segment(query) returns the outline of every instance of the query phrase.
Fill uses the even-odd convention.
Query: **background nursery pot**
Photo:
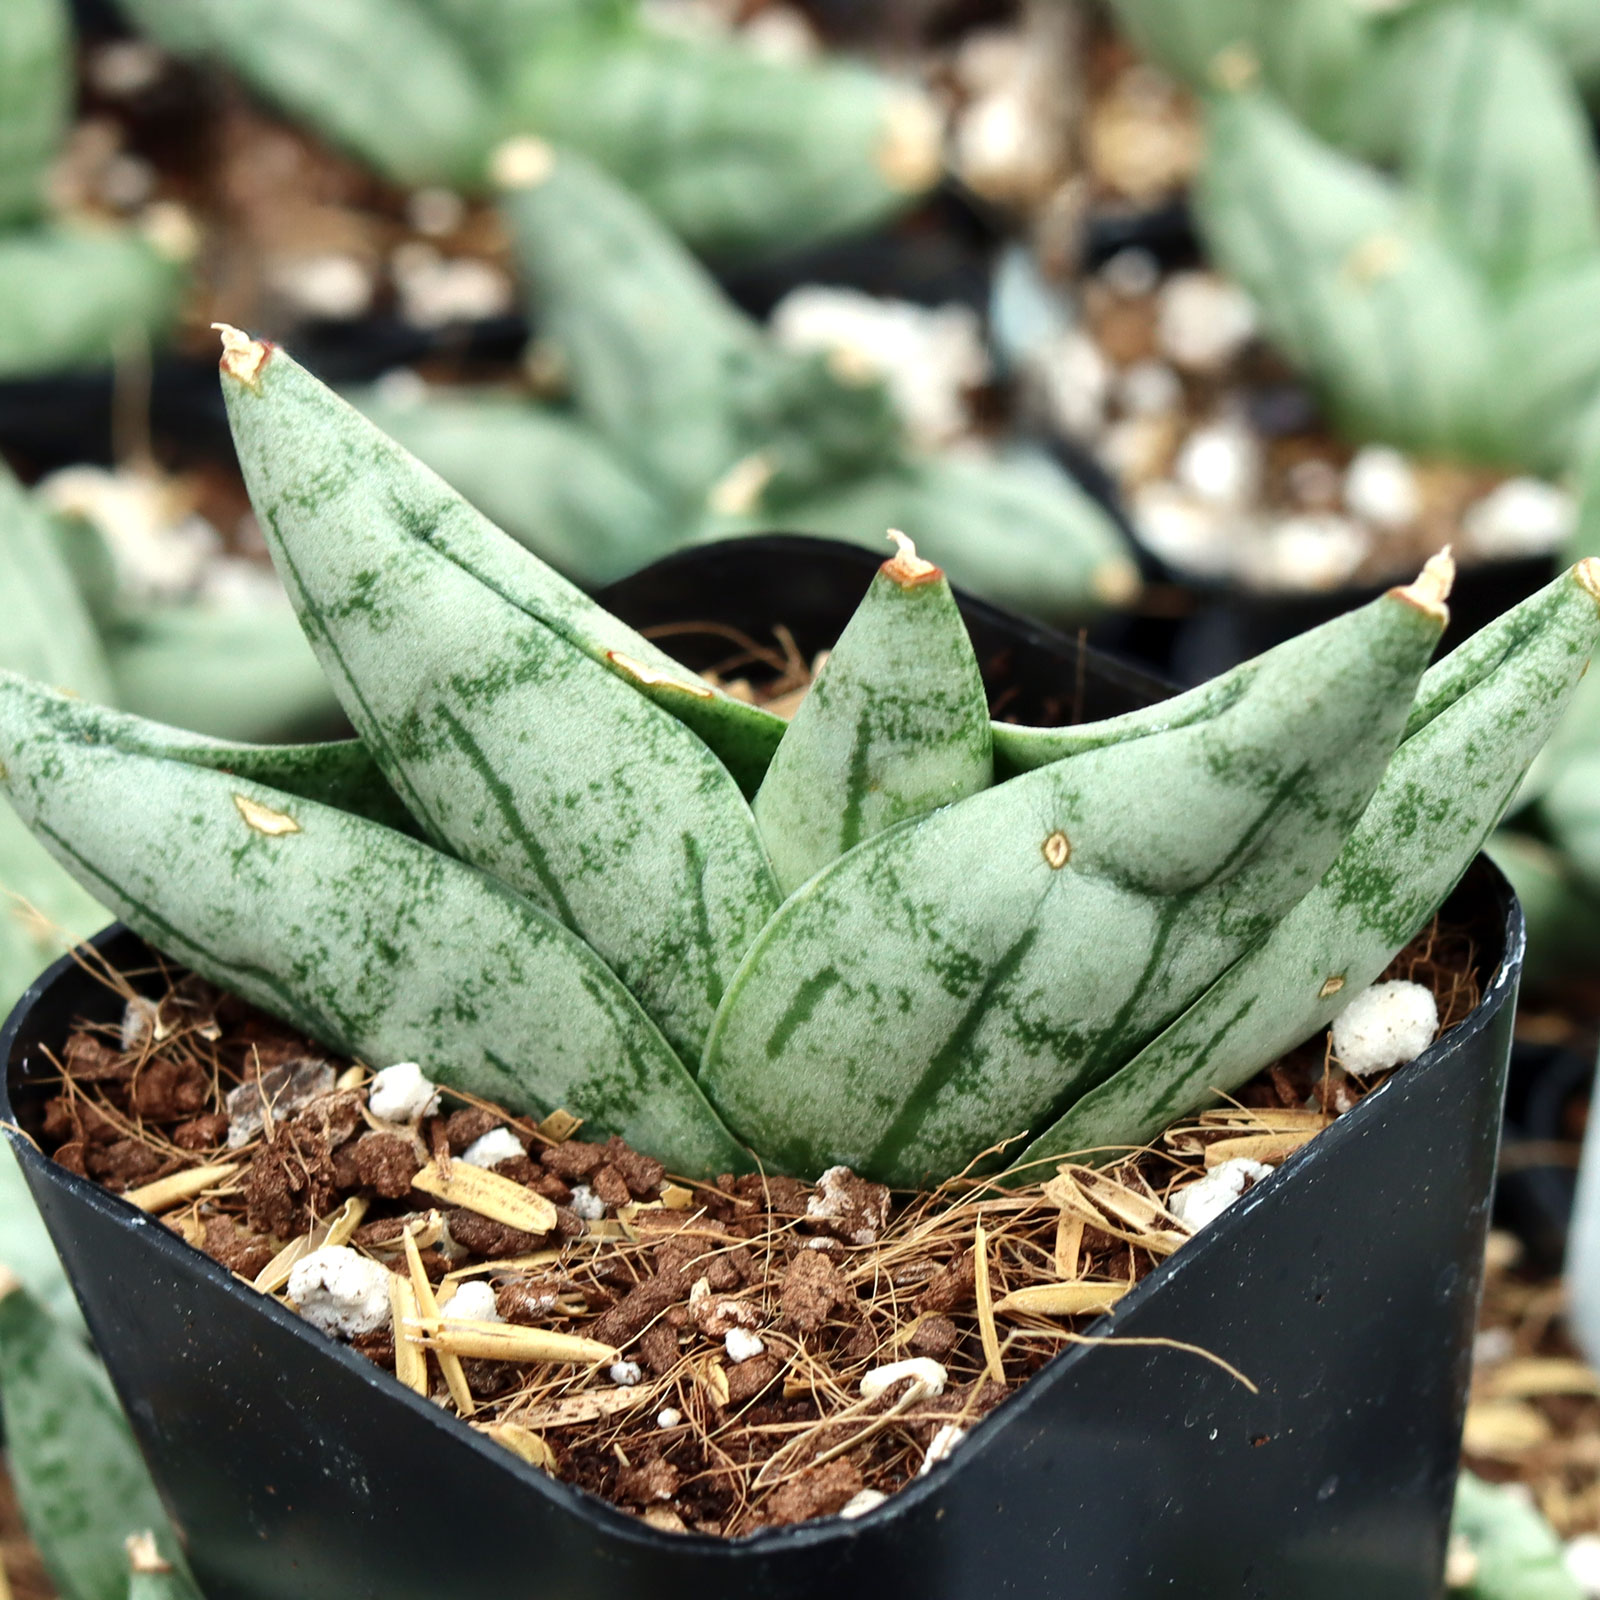
[[[717,1595],[943,1600],[1024,1592],[1041,1597],[1274,1596],[1424,1600],[1439,1588],[1523,933],[1520,913],[1501,875],[1481,858],[1449,902],[1449,915],[1473,924],[1483,960],[1484,1000],[1465,1022],[1338,1121],[1127,1295],[1099,1335],[1185,1340],[1234,1364],[1257,1392],[1194,1353],[1140,1344],[1071,1347],[974,1430],[950,1460],[861,1520],[828,1519],[734,1541],[662,1533],[521,1463],[223,1270],[150,1217],[13,1141],[209,1600],[435,1599],[448,1592],[670,1600]],[[809,544],[775,540],[757,587],[752,544],[700,551],[606,597],[633,624],[647,628],[666,615],[736,627],[758,639],[783,620],[806,651],[827,643],[828,587],[784,582],[815,558]],[[1057,638],[976,606],[967,612],[992,696],[1014,681],[1020,703],[1066,684],[1090,717],[1154,696],[1147,681]],[[68,959],[28,990],[0,1037],[8,1077],[0,1117],[36,1126],[50,1062],[77,1018],[110,1019],[121,1002]],[[116,927],[95,942],[123,972],[149,964],[148,947]],[[857,592],[841,566],[834,601],[842,624]]]

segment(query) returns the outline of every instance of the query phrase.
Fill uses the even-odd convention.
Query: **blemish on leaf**
[[[1406,242],[1397,234],[1375,233],[1360,241],[1349,253],[1342,264],[1342,274],[1358,286],[1369,286],[1393,275],[1403,264],[1409,251]]]
[[[1260,74],[1260,60],[1255,50],[1242,41],[1235,41],[1219,51],[1209,64],[1207,74],[1215,87],[1234,93],[1241,92],[1255,82]]]
[[[1326,999],[1340,992],[1345,985],[1346,979],[1342,973],[1329,976],[1319,988],[1319,998]]]
[[[1591,556],[1579,561],[1574,567],[1574,578],[1595,600],[1600,600],[1600,557]]]
[[[714,698],[715,692],[711,686],[703,683],[686,681],[646,666],[621,652],[607,650],[607,660],[640,684],[651,687],[666,687],[676,689],[697,698]]]
[[[1071,855],[1071,847],[1070,842],[1064,832],[1057,830],[1048,835],[1041,848],[1044,858],[1052,870],[1059,870],[1067,864]]]
[[[546,181],[554,171],[555,155],[549,143],[532,136],[518,136],[506,141],[495,150],[490,163],[491,179],[498,187],[506,189],[525,189],[537,187]]]
[[[240,793],[234,793],[233,798],[234,804],[248,827],[268,837],[278,837],[302,831],[300,825],[292,817],[263,805]]]
[[[224,373],[253,388],[258,387],[260,372],[270,353],[270,346],[265,342],[254,340],[241,330],[228,324],[219,322],[210,326],[220,333],[223,349],[220,366]]]

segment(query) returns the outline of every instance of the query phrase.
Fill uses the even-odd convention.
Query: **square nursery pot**
[[[1481,858],[1450,900],[1452,914],[1473,924],[1482,956],[1483,1001],[1467,1020],[1348,1112],[1149,1276],[1095,1327],[1099,1335],[1180,1340],[1220,1355],[1255,1382],[1254,1393],[1212,1363],[1170,1347],[1108,1343],[1067,1348],[974,1429],[950,1459],[859,1520],[827,1519],[732,1540],[666,1533],[539,1473],[226,1272],[157,1221],[14,1139],[25,1172],[209,1600],[443,1600],[457,1594],[559,1600],[972,1600],[1010,1593],[1038,1600],[1168,1600],[1172,1596],[1420,1600],[1439,1595],[1523,934],[1507,883]],[[809,652],[838,632],[876,563],[863,551],[777,538],[687,552],[606,597],[636,625],[704,618],[759,636],[783,620]],[[1149,681],[1043,630],[975,605],[968,610],[981,662],[1022,717],[1075,698],[1085,715],[1104,715],[1158,694]],[[0,1117],[37,1128],[49,1061],[78,1017],[113,1020],[121,1004],[67,958],[26,992],[0,1036],[7,1071]],[[113,926],[94,942],[125,973],[148,963],[149,951],[132,932]]]

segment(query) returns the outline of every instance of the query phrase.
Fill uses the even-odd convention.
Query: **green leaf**
[[[1429,673],[1420,696],[1433,711],[1401,744],[1360,822],[1321,882],[1184,1014],[1105,1082],[1077,1102],[1024,1152],[1023,1162],[1140,1144],[1217,1092],[1227,1092],[1332,1020],[1352,997],[1373,982],[1434,911],[1466,870],[1508,804],[1525,770],[1555,725],[1600,635],[1596,604],[1600,570],[1574,569],[1485,630],[1507,646],[1498,653],[1481,638],[1480,659],[1496,663],[1476,677],[1452,666],[1453,656]]]
[[[1268,657],[1239,698],[1208,720],[1060,760],[863,843],[792,896],[763,932],[727,993],[708,1046],[701,1081],[730,1124],[769,1159],[802,1173],[839,1161],[887,1182],[914,1183],[958,1170],[996,1142],[1037,1125],[1123,1063],[1282,916],[1325,872],[1379,781],[1444,618],[1437,585],[1418,583],[1298,638]]]
[[[562,1106],[650,1151],[683,1173],[714,1174],[746,1161],[682,1065],[632,997],[583,942],[538,908],[479,871],[377,824],[227,773],[136,752],[165,743],[170,731],[0,676],[0,762],[8,771],[4,792],[59,861],[124,920],[170,956],[333,1047],[376,1064],[418,1059],[438,1081],[538,1116]]]
[[[545,620],[555,610],[578,616],[555,576],[281,352],[267,352],[248,382],[225,370],[224,385],[241,465],[268,543],[308,635],[349,716],[402,801],[432,839],[530,896],[589,941],[686,1057],[697,1056],[726,983],[779,897],[749,809],[729,772],[699,737]]]
[[[782,250],[871,227],[907,205],[939,178],[938,122],[917,92],[859,64],[836,59],[812,65],[764,61],[738,41],[674,39],[636,28],[574,31],[527,54],[508,84],[508,123],[580,151],[634,191],[676,233],[701,250],[721,255]]]
[[[0,1015],[8,1014],[13,1003],[40,972],[74,944],[110,923],[113,916],[57,864],[8,807],[0,804]]]
[[[434,394],[414,402],[391,400],[377,388],[346,395],[373,423],[442,477],[491,520],[552,567],[589,588],[603,587],[665,554],[679,542],[679,523],[655,489],[642,480],[592,428],[566,415],[507,396]]]
[[[1402,155],[1403,177],[1427,202],[1446,233],[1496,285],[1512,288],[1548,272],[1584,263],[1600,251],[1600,187],[1591,128],[1570,78],[1535,24],[1480,2],[1439,7],[1425,22],[1417,46],[1428,69],[1413,76]]]
[[[81,1341],[57,1324],[14,1278],[0,1272],[0,1409],[3,1413],[9,1469],[27,1528],[64,1600],[125,1600],[128,1578],[125,1538],[152,1531],[167,1561],[182,1563],[180,1546],[105,1375]]]
[[[702,525],[696,542],[770,531],[775,526],[796,527],[878,550],[887,527],[908,530],[922,553],[942,567],[956,587],[1026,614],[1053,620],[1080,620],[1133,599],[1140,581],[1122,536],[1104,509],[1064,473],[1047,460],[1020,454],[986,462],[955,458],[911,459],[840,481],[816,493],[771,506],[764,500],[740,516],[711,516]]]
[[[0,1138],[0,1264],[14,1272],[25,1288],[60,1325],[63,1333],[86,1337],[81,1312],[51,1239],[8,1142]],[[12,999],[0,994],[0,1005],[9,1009]]]
[[[1451,1530],[1452,1537],[1465,1540],[1476,1560],[1475,1574],[1464,1588],[1450,1590],[1457,1600],[1584,1600],[1585,1590],[1566,1569],[1562,1541],[1516,1485],[1492,1485],[1463,1470],[1458,1480]]]
[[[323,732],[338,721],[338,705],[290,607],[274,594],[257,604],[216,606],[188,601],[121,610],[104,634],[117,703],[143,717],[216,737],[253,742]]]
[[[0,630],[0,668],[15,670],[93,699],[110,698],[109,672],[94,624],[73,580],[55,522],[0,462],[0,595],[5,596],[5,625]]]
[[[0,9],[0,227],[9,228],[35,219],[44,211],[47,170],[65,139],[72,108],[73,86],[71,19],[65,0],[8,0]]]
[[[787,894],[837,857],[884,829],[988,788],[994,774],[986,694],[971,642],[944,575],[904,542],[903,553],[884,563],[793,719],[752,805],[781,890]]]
[[[1600,946],[1600,899],[1576,882],[1567,861],[1546,843],[1503,826],[1486,841],[1484,849],[1509,880],[1521,906],[1527,927],[1527,951],[1524,962],[1524,979],[1531,983],[1553,982],[1581,975]]]
[[[414,0],[137,0],[121,0],[137,25],[178,54],[219,57],[260,95],[401,184],[482,184],[484,158],[493,130],[487,90],[444,29],[437,26]]]
[[[1504,457],[1540,472],[1559,473],[1575,460],[1587,437],[1585,425],[1600,397],[1600,261],[1590,261],[1537,281],[1517,295],[1496,322],[1492,372],[1494,444]]]
[[[1492,319],[1480,281],[1444,245],[1390,182],[1319,142],[1262,94],[1212,96],[1207,115],[1208,152],[1195,197],[1199,221],[1215,263],[1250,291],[1272,340],[1315,382],[1348,430],[1408,448],[1467,452],[1483,448],[1483,401]]]
[[[0,233],[0,378],[25,377],[57,369],[108,363],[120,347],[154,339],[168,328],[175,315],[184,276],[183,264],[132,230],[101,226],[50,224]]]
[[[1263,0],[1113,0],[1112,8],[1120,25],[1143,54],[1198,88],[1211,85],[1218,70],[1218,58],[1245,49],[1255,54],[1263,21]],[[1279,0],[1279,4],[1292,5],[1294,0]]]

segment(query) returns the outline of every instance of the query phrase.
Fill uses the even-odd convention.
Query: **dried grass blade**
[[[419,1317],[438,1318],[438,1307],[436,1297],[427,1277],[412,1230],[408,1227],[404,1233],[404,1245]],[[466,1381],[459,1357],[452,1353],[440,1351],[437,1355],[438,1364],[452,1398],[461,1416],[470,1417],[476,1410],[476,1405]]]
[[[437,1161],[431,1161],[411,1179],[414,1188],[533,1236],[550,1232],[558,1223],[553,1202],[492,1171],[454,1161],[446,1174]]]
[[[1229,1160],[1244,1158],[1270,1165],[1279,1163],[1312,1139],[1318,1130],[1308,1129],[1299,1131],[1282,1131],[1247,1135],[1217,1140],[1207,1145],[1205,1151],[1205,1166],[1209,1170]]]
[[[192,1168],[125,1192],[121,1197],[140,1209],[153,1214],[158,1214],[186,1201],[193,1200],[206,1191],[225,1182],[240,1170],[240,1163],[219,1163]]]
[[[1005,1377],[991,1295],[986,1233],[980,1220],[975,1223],[974,1260],[974,1283],[977,1317],[987,1373],[992,1381],[1005,1385]]]
[[[281,1250],[254,1279],[254,1287],[266,1293],[275,1293],[286,1285],[294,1265],[318,1248],[344,1245],[354,1233],[370,1206],[366,1197],[352,1196],[331,1216]]]
[[[1011,1292],[993,1306],[996,1314],[1030,1313],[1051,1316],[1075,1316],[1109,1311],[1133,1285],[1120,1282],[1080,1281],[1030,1285]]]
[[[412,1324],[420,1312],[411,1279],[392,1271],[389,1276],[389,1295],[395,1343],[395,1374],[400,1382],[418,1394],[426,1397],[428,1392],[427,1359],[420,1342],[416,1339]]]
[[[420,1310],[415,1322],[428,1348],[451,1355],[502,1361],[572,1363],[584,1365],[616,1361],[621,1353],[612,1346],[578,1336],[536,1327],[428,1314]]]
[[[648,1385],[582,1393],[560,1398],[516,1413],[516,1420],[521,1426],[552,1428],[574,1425],[597,1420],[640,1405],[654,1392]]]
[[[552,1477],[558,1476],[556,1457],[548,1444],[540,1434],[518,1424],[502,1422],[470,1424],[476,1429],[529,1464],[542,1470]]]
[[[1070,1215],[1063,1210],[1058,1219],[1053,1252],[1055,1268],[1059,1279],[1072,1280],[1078,1276],[1085,1221],[1081,1216]]]

